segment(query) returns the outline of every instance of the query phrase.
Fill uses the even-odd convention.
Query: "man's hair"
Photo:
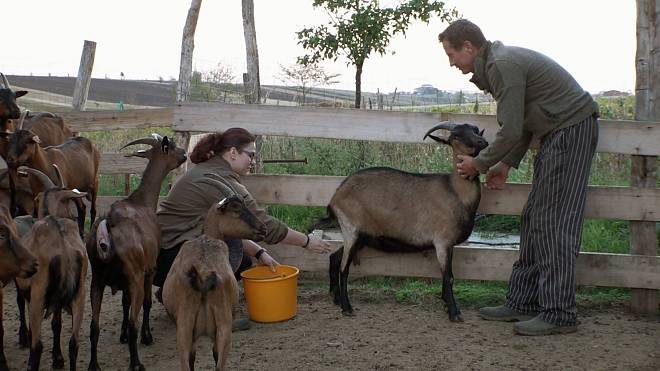
[[[466,19],[460,19],[450,24],[444,31],[439,34],[438,38],[441,43],[446,39],[452,47],[457,50],[461,50],[463,46],[464,41],[470,41],[475,47],[479,48],[487,42],[480,28],[475,24]]]

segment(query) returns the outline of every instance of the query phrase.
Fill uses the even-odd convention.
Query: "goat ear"
[[[482,129],[480,133],[478,134],[483,137],[483,135],[485,131],[485,129]]]
[[[29,93],[27,92],[29,91],[22,90],[20,91],[15,91],[15,98],[18,98],[23,96]]]
[[[34,135],[33,137],[32,135],[31,141],[34,143],[38,144],[42,143],[42,142],[38,135]]]
[[[164,138],[163,136],[161,147],[163,152],[168,153],[170,144],[167,136],[165,136]]]

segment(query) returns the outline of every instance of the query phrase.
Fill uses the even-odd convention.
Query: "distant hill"
[[[169,82],[130,80],[98,79],[93,78],[90,84],[88,100],[116,103],[120,101],[126,104],[145,106],[166,106],[172,104],[175,100],[175,82]],[[72,97],[76,78],[70,77],[28,76],[7,75],[10,84],[29,89],[39,90]]]

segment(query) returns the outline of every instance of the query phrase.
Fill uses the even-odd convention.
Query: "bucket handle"
[[[247,278],[250,280],[266,280],[280,278],[285,278],[287,277],[286,274],[282,274],[280,275],[273,276],[267,277],[263,277]]]

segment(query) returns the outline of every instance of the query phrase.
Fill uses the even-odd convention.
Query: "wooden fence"
[[[470,122],[486,130],[486,138],[491,142],[498,128],[494,116],[438,113],[418,113],[248,105],[230,105],[203,103],[189,103],[169,108],[115,112],[72,112],[62,113],[74,131],[113,130],[154,126],[171,126],[181,139],[188,140],[191,133],[220,131],[232,127],[243,127],[258,135],[369,140],[391,142],[421,142],[425,131],[439,121]],[[657,312],[660,283],[660,257],[655,255],[658,244],[655,228],[641,228],[639,234],[631,236],[631,245],[642,246],[649,256],[593,253],[581,253],[578,262],[578,284],[601,286],[634,288],[633,309],[644,312]],[[586,217],[626,220],[648,226],[660,221],[660,189],[656,188],[657,165],[651,169],[634,169],[630,177],[644,178],[649,187],[588,187]],[[288,175],[254,175],[245,178],[245,183],[257,200],[265,204],[283,204],[313,206],[325,206],[343,177]],[[600,120],[600,138],[597,151],[649,157],[652,164],[657,164],[657,157],[660,153],[660,122],[650,122]],[[454,264],[455,278],[486,280],[508,280],[513,262],[517,257],[517,250],[501,248],[479,248],[460,246],[456,249]],[[356,274],[422,277],[439,277],[440,273],[433,253],[387,254],[368,249],[361,258],[363,264],[352,269]],[[503,191],[483,190],[479,212],[490,214],[519,215],[530,190],[530,184],[508,184]],[[282,245],[272,249],[274,257],[282,263],[295,265],[306,271],[327,272],[328,259],[295,247]],[[119,154],[106,153],[102,157],[101,172],[107,174],[141,173],[146,162],[141,159],[127,159]],[[116,197],[99,197],[99,207],[103,211]]]

